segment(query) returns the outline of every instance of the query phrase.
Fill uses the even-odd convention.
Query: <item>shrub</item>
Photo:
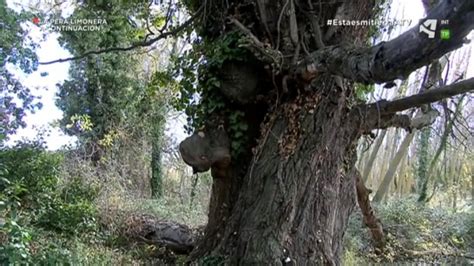
[[[41,214],[37,221],[37,225],[49,230],[53,230],[59,233],[64,233],[72,235],[76,235],[97,230],[97,224],[96,219],[97,211],[94,205],[90,202],[66,203],[59,201],[52,204],[50,208]]]
[[[2,166],[3,170],[0,174],[4,182],[0,182],[0,189],[4,198],[16,199],[20,201],[23,209],[27,208],[33,210],[41,206],[44,201],[48,201],[52,192],[57,188],[59,170],[62,159],[62,154],[46,151],[40,143],[33,142],[31,143],[22,143],[13,148],[0,150],[0,158],[2,158],[3,164]]]
[[[3,242],[0,246],[0,265],[6,265],[11,262],[20,263],[25,263],[29,262],[30,252],[29,245],[31,241],[31,235],[28,229],[18,224],[15,219],[7,218],[4,223],[0,225],[0,233],[6,236]]]
[[[61,155],[45,151],[41,144],[36,142],[31,143],[22,143],[13,148],[0,150],[0,158],[2,158],[0,165],[0,238],[1,242],[0,249],[0,262],[6,264],[13,262],[18,263],[29,263],[31,235],[27,223],[48,203],[51,193],[54,192],[58,179],[57,175],[61,159]]]
[[[86,184],[78,178],[76,178],[61,185],[61,187],[57,189],[48,205],[41,213],[36,220],[36,224],[47,230],[52,230],[61,233],[65,233],[71,235],[77,235],[89,232],[97,231],[98,227],[97,219],[96,218],[98,213],[94,203],[94,201],[98,193],[98,189],[92,185]]]
[[[97,188],[87,184],[76,178],[66,181],[59,178],[62,155],[57,152],[47,152],[40,143],[21,143],[13,148],[0,150],[1,161],[0,167],[0,264],[19,263],[31,263],[32,245],[32,239],[31,232],[39,226],[45,229],[68,235],[77,235],[87,232],[94,232],[98,228],[96,220],[97,210],[93,203],[98,192]],[[60,250],[55,253],[58,257],[62,256]]]

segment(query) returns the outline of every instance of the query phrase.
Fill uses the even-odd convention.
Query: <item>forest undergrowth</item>
[[[193,189],[194,176],[179,177],[171,171],[163,171],[169,175],[163,178],[164,193],[160,199],[151,199],[145,191],[133,192],[131,184],[134,177],[128,177],[129,181],[110,165],[95,167],[86,161],[71,157],[67,152],[49,152],[36,143],[23,143],[12,149],[1,151],[4,160],[1,165],[0,224],[0,260],[2,264],[14,263],[92,265],[125,265],[162,264],[177,265],[186,263],[186,256],[176,254],[153,243],[147,243],[136,236],[145,225],[159,221],[168,221],[186,225],[198,236],[206,222],[208,198],[211,183],[209,175],[201,175]],[[363,226],[358,208],[353,212],[345,238],[344,265],[357,265],[396,262],[472,262],[473,255],[474,215],[468,205],[455,211],[451,207],[441,206],[432,207],[419,205],[413,196],[400,199],[394,199],[377,206],[377,212],[387,233],[387,248],[381,252],[373,249],[368,229]]]

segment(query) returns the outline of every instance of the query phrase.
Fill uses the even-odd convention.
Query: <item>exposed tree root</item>
[[[367,189],[364,184],[360,176],[359,170],[354,170],[356,179],[356,184],[357,200],[363,216],[364,223],[369,229],[373,239],[375,248],[379,250],[379,251],[384,249],[386,243],[382,225],[379,219],[375,216],[374,211],[370,203],[369,196],[371,190]]]

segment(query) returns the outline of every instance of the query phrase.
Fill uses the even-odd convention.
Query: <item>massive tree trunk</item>
[[[323,25],[330,18],[371,19],[374,1],[330,1],[258,0],[254,1],[205,1],[190,7],[197,13],[201,12],[205,15],[202,27],[197,29],[205,42],[214,42],[236,31],[243,36],[237,47],[247,47],[252,56],[244,55],[237,61],[225,61],[215,76],[220,82],[220,87],[203,95],[203,102],[211,95],[220,94],[232,111],[244,113],[243,119],[248,128],[246,142],[241,144],[242,151],[235,156],[228,118],[224,112],[212,112],[206,124],[180,145],[180,152],[185,162],[194,168],[194,172],[212,171],[213,183],[208,222],[204,236],[192,253],[192,259],[210,263],[223,262],[233,265],[339,265],[341,256],[343,237],[349,216],[356,203],[356,146],[359,138],[373,129],[395,126],[410,130],[416,126],[407,115],[397,115],[396,112],[471,90],[472,80],[449,87],[391,102],[386,101],[368,105],[356,105],[353,81],[368,83],[389,81],[405,75],[445,53],[459,47],[459,43],[472,27],[461,27],[469,18],[458,10],[474,7],[467,1],[449,1],[432,11],[441,18],[459,17],[449,22],[460,27],[452,31],[453,40],[445,44],[433,40],[426,48],[426,39],[417,38],[418,29],[413,29],[403,37],[415,46],[399,47],[403,40],[399,39],[367,49],[345,47],[340,43],[349,43],[361,46],[366,44],[368,27],[328,27]],[[368,207],[368,191],[364,191],[359,201],[364,215],[374,215]],[[379,222],[373,218],[365,220],[381,241],[383,237]],[[210,56],[214,51],[204,51],[204,56]]]
[[[299,265],[316,264],[339,264],[342,251],[342,241],[348,218],[356,202],[354,170],[357,141],[362,132],[349,107],[354,101],[354,89],[351,83],[328,74],[307,80],[296,80],[289,71],[276,73],[278,67],[272,64],[273,70],[267,77],[258,75],[258,81],[238,80],[246,86],[260,85],[259,93],[266,94],[269,100],[265,103],[249,104],[248,95],[243,96],[221,89],[227,99],[234,97],[228,104],[239,103],[237,109],[245,112],[246,122],[249,126],[248,135],[249,142],[243,145],[246,149],[239,156],[232,158],[232,164],[222,173],[213,165],[222,160],[211,154],[206,154],[200,163],[185,154],[198,151],[194,142],[202,139],[211,138],[205,145],[216,145],[216,133],[211,130],[197,134],[181,145],[183,158],[198,171],[212,168],[214,179],[209,214],[209,219],[204,238],[193,252],[193,258],[210,262],[222,260],[233,265],[282,265],[295,263]],[[284,1],[256,1],[253,11],[260,11],[261,31],[251,27],[253,13],[242,14],[249,6],[243,3],[230,8],[227,12],[235,12],[229,27],[241,30],[261,40],[265,39],[284,54],[291,54],[290,60],[279,62],[285,67],[298,58],[304,49],[322,48],[320,28],[324,21],[335,16],[341,4],[324,4],[327,14],[319,19],[315,16],[318,11],[309,3],[301,3],[301,9],[295,12],[294,0]],[[339,29],[329,41],[333,43],[345,40],[353,40],[361,44],[365,42],[367,28]],[[355,18],[370,18],[370,1],[360,1],[360,4],[346,3],[344,9]],[[244,68],[252,69],[261,67],[264,74],[265,64],[255,63],[255,58],[242,58]],[[304,16],[299,29],[294,26],[295,15]],[[255,51],[258,60],[268,60],[266,52]],[[233,63],[232,67],[225,66],[226,75],[241,64]],[[265,117],[256,117],[249,110],[266,113]],[[221,84],[229,84],[229,80],[224,75]],[[238,90],[247,92],[253,90],[249,87]],[[204,153],[214,148],[204,148]],[[248,33],[248,26],[255,33]],[[312,36],[306,34],[317,32]]]
[[[288,113],[291,103],[279,107],[272,122],[268,123],[269,131],[264,133],[264,139],[247,172],[242,178],[235,176],[215,180],[206,239],[196,252],[200,256],[209,256],[226,255],[231,264],[253,265],[258,264],[280,264],[291,261],[304,265],[310,263],[338,263],[342,249],[342,239],[349,215],[354,206],[355,198],[355,179],[349,174],[355,162],[356,143],[358,135],[354,128],[354,121],[348,120],[347,96],[335,86],[328,85],[318,93],[309,93],[296,98],[301,109]],[[331,96],[322,97],[323,93],[330,92]],[[291,125],[290,121],[299,121]]]

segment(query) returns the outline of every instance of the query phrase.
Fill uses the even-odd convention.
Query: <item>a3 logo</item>
[[[427,19],[419,25],[419,30],[420,34],[422,32],[428,35],[428,38],[433,39],[435,36],[437,25],[437,19]]]

